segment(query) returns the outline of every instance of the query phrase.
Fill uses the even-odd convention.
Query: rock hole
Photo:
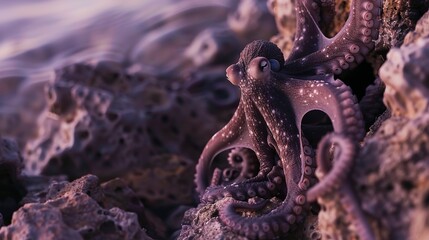
[[[178,96],[176,97],[176,101],[179,105],[183,105],[184,103],[184,101],[182,97]]]
[[[166,115],[162,115],[161,120],[163,123],[168,123],[169,121],[169,117]]]
[[[361,192],[366,192],[367,190],[367,186],[365,185],[361,185],[360,184],[359,189]]]
[[[228,99],[230,96],[229,92],[227,90],[223,89],[216,89],[213,94],[214,94],[215,99]]]
[[[423,198],[423,205],[426,209],[427,208],[429,207],[429,192],[426,192]]]
[[[413,182],[409,180],[404,180],[402,181],[401,182],[401,186],[404,190],[409,191],[411,191],[415,186]]]
[[[391,191],[394,189],[393,185],[390,183],[385,187],[386,191],[390,192]]]
[[[77,137],[81,139],[87,139],[89,136],[89,132],[86,130],[81,130],[83,131],[78,131],[77,133]]]
[[[176,197],[172,194],[167,194],[167,198],[171,200],[176,200]]]
[[[116,228],[114,222],[110,220],[109,221],[103,222],[100,226],[100,231],[106,233],[111,233],[115,232]]]
[[[136,130],[138,134],[142,134],[143,133],[143,129],[141,127],[137,127]]]
[[[128,125],[124,125],[126,126],[123,126],[123,132],[126,133],[130,133],[132,131],[132,127]]]
[[[174,125],[173,124],[170,128],[172,133],[176,135],[179,135],[179,131],[178,128]]]
[[[101,152],[97,151],[96,151],[94,155],[94,156],[96,159],[100,159],[102,156]]]
[[[106,116],[109,121],[112,122],[116,121],[119,117],[119,115],[117,113],[113,112],[110,112],[106,113]]]

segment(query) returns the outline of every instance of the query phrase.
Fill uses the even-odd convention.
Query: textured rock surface
[[[27,201],[38,199],[38,202],[28,202],[13,215],[12,223],[0,229],[0,238],[11,239],[57,239],[61,237],[63,239],[151,239],[140,226],[137,213],[131,212],[127,212],[117,207],[126,207],[127,202],[115,203],[107,192],[105,183],[104,189],[98,185],[98,178],[92,175],[88,175],[69,183],[64,181],[56,182],[52,182],[50,186],[41,192],[33,192],[29,194],[40,196],[39,198],[29,197]],[[140,213],[142,213],[143,207],[142,203],[138,204],[138,200],[134,200],[134,204],[140,206]],[[129,201],[128,205],[133,205]]]
[[[168,89],[172,84],[167,85],[153,79],[137,75],[129,76],[115,63],[102,63],[95,66],[84,65],[80,64],[70,66],[58,72],[56,81],[50,85],[47,91],[48,106],[39,118],[40,136],[27,144],[24,154],[28,173],[37,174],[67,174],[70,178],[75,178],[87,173],[93,173],[104,179],[110,178],[124,173],[149,157],[161,153],[180,153],[186,156],[196,158],[204,142],[207,141],[218,125],[208,114],[204,102],[194,100],[185,91]],[[193,126],[200,126],[197,130]]]
[[[414,118],[427,111],[429,106],[429,93],[428,89],[429,85],[429,71],[427,67],[429,63],[429,39],[419,39],[413,44],[396,49],[392,49],[388,54],[388,61],[384,64],[380,70],[380,76],[386,85],[384,97],[384,101],[386,105],[390,110],[393,116],[397,117]]]
[[[414,42],[418,39],[422,38],[426,38],[429,37],[429,11],[425,13],[418,21],[415,28],[415,31],[409,32],[405,37],[403,46],[404,45],[406,46]]]
[[[162,207],[191,204],[194,202],[194,190],[191,186],[193,185],[193,178],[195,171],[195,166],[194,162],[186,158],[175,155],[158,155],[158,156],[151,158],[147,163],[123,176],[124,181],[134,190],[139,198],[144,200],[146,205],[156,208],[158,207]]]
[[[427,102],[429,101],[428,86],[429,73],[427,69],[429,50],[429,39],[419,38],[400,48],[392,49],[388,54],[386,63],[380,69],[381,80],[386,84],[386,91],[384,95],[384,101],[392,117],[383,117],[383,121],[372,134],[367,137],[357,158],[352,178],[363,208],[376,234],[378,239],[427,239],[427,215],[429,184],[429,160],[428,156],[429,128],[429,114]],[[354,226],[348,227],[346,215],[339,202],[338,195],[323,199],[318,199],[323,208],[319,214],[319,222],[318,227],[323,234],[325,238],[343,238],[352,239],[356,238]],[[424,26],[420,25],[415,33],[410,33],[412,37],[424,35]]]
[[[383,4],[383,20],[380,29],[380,37],[376,45],[376,50],[382,50],[386,51],[393,47],[397,47],[401,46],[407,33],[408,33],[414,30],[416,23],[421,17],[429,8],[429,0],[409,0],[405,1],[401,0],[385,0]]]
[[[20,203],[19,203],[24,196],[26,191],[20,180],[18,179],[20,174],[23,167],[23,160],[17,146],[16,142],[9,139],[0,138],[0,227],[4,224],[9,224],[12,216],[12,213],[20,207]]]
[[[217,217],[218,214],[216,204],[209,204],[210,205],[200,205],[196,208],[191,209],[186,212],[183,220],[182,221],[183,226],[180,235],[177,239],[232,239],[236,239],[243,240],[248,238],[237,235],[231,232],[221,223],[219,221]],[[224,201],[219,201],[217,204],[220,204]]]
[[[429,74],[427,70],[429,51],[429,39],[424,38],[427,34],[427,14],[416,25],[416,31],[409,33],[402,48],[393,48],[387,56],[387,60],[380,70],[380,78],[386,86],[386,91],[383,97],[388,110],[372,128],[370,133],[363,142],[352,173],[351,179],[360,201],[364,213],[376,235],[376,239],[424,239],[428,237],[429,179],[429,160],[428,156],[429,128],[429,113],[428,109],[429,93]],[[317,199],[321,209],[315,211],[318,215],[313,220],[308,213],[309,222],[301,224],[302,235],[297,239],[359,239],[356,227],[345,209],[343,208],[338,194],[333,194]],[[214,205],[206,204],[187,212],[181,234],[181,238],[194,237],[198,239],[205,235],[209,235],[218,238],[226,238],[230,233],[228,229],[224,229],[217,219],[218,214]],[[386,35],[389,29],[397,32],[389,32],[389,38],[384,38],[380,41],[389,41],[389,48],[403,41],[405,34],[411,31],[417,19],[407,17],[402,25],[396,22],[381,34]],[[425,7],[426,2],[401,1],[385,2],[384,4],[400,4],[403,9],[400,14],[410,14],[414,11],[416,6]],[[276,12],[279,3],[291,3],[288,1],[270,1],[275,3],[272,8]],[[278,25],[281,18],[276,17]],[[418,11],[422,16],[421,7]]]
[[[223,199],[213,204],[199,204],[197,208],[192,208],[186,212],[182,221],[182,229],[178,239],[244,239],[248,239],[248,238],[238,235],[226,227],[224,225],[219,219],[218,207],[228,201],[228,197]],[[301,224],[297,227],[289,234],[287,239],[307,239],[316,240],[321,239],[321,235],[317,228],[317,215],[309,207],[307,214],[307,218],[303,220]],[[264,211],[267,212],[275,208],[280,204],[280,200],[276,198],[272,198],[270,202]],[[254,212],[243,212],[243,216],[255,217]]]

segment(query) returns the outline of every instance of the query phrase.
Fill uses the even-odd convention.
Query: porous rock
[[[178,239],[240,239],[244,240],[249,238],[239,235],[229,228],[224,225],[219,218],[219,213],[218,209],[228,201],[232,199],[228,197],[226,197],[214,203],[205,203],[199,204],[196,208],[192,208],[185,212],[182,222],[182,228]],[[321,239],[321,234],[317,226],[317,215],[313,212],[312,208],[308,208],[306,213],[307,217],[304,219],[298,220],[299,224],[295,225],[287,236],[280,237],[279,239],[294,239],[317,240]],[[273,197],[264,208],[257,212],[251,211],[240,211],[243,217],[254,217],[256,218],[262,214],[266,214],[277,207],[281,204],[281,199]],[[254,204],[256,200],[251,198],[249,202]]]
[[[393,47],[397,47],[401,46],[403,42],[405,37],[409,32],[413,31],[417,22],[422,16],[429,8],[429,0],[386,0],[383,2],[382,19],[382,23],[380,29],[380,35],[379,39],[376,43],[376,51],[386,51]]]
[[[429,36],[429,11],[427,11],[418,21],[416,25],[415,30],[408,33],[405,37],[403,46],[406,46],[416,42],[415,41],[421,38],[428,38]]]
[[[276,33],[277,31],[274,18],[272,16],[267,6],[267,0],[241,0],[237,8],[233,13],[228,16],[227,22],[229,27],[235,32],[239,39],[243,42],[249,42],[253,40],[260,39],[266,39]]]
[[[388,54],[388,59],[384,65],[380,68],[380,75],[386,86],[384,97],[384,102],[390,110],[393,116],[413,118],[428,110],[429,93],[428,89],[429,85],[429,71],[427,67],[429,63],[429,39],[418,39],[414,45],[403,46],[399,49],[392,49]]]
[[[139,198],[144,200],[146,205],[155,208],[179,205],[185,205],[194,203],[193,177],[195,172],[195,165],[193,161],[184,157],[176,155],[159,155],[152,158],[140,167],[130,172],[122,177],[125,182],[133,189]]]
[[[390,114],[383,114],[383,122],[379,122],[376,130],[365,138],[351,175],[354,188],[360,200],[360,204],[375,234],[377,239],[427,239],[429,226],[426,221],[429,217],[427,213],[429,190],[429,144],[429,113],[428,108],[429,72],[427,71],[429,44],[428,38],[419,38],[400,48],[392,49],[388,54],[386,63],[380,69],[381,80],[386,84],[386,91],[384,95],[384,101]],[[319,199],[322,209],[319,214],[319,222],[318,227],[325,238],[335,238],[352,239],[356,238],[356,228],[349,220],[346,213],[342,207],[338,195],[335,195]],[[422,36],[419,32],[412,36]]]
[[[218,218],[218,213],[217,206],[227,200],[218,201],[218,202],[214,204],[206,204],[208,205],[200,204],[197,208],[193,208],[187,211],[182,221],[182,229],[179,237],[178,238],[179,240],[192,239],[227,239],[231,240],[233,239],[244,240],[248,238],[243,237],[239,236],[232,232],[221,223]]]
[[[67,67],[57,72],[57,79],[48,87],[47,94],[48,106],[38,119],[40,129],[38,138],[28,143],[24,152],[26,163],[26,172],[33,174],[66,174],[73,179],[88,173],[93,173],[104,180],[121,175],[151,156],[163,153],[180,153],[195,160],[204,144],[218,127],[218,123],[213,120],[207,112],[205,103],[194,99],[185,91],[172,89],[172,83],[168,84],[145,76],[126,74],[123,69],[112,63],[100,63],[95,66],[78,64]]]
[[[87,175],[70,183],[63,181],[57,182],[53,181],[50,186],[38,193],[33,192],[29,193],[40,197],[38,198],[26,198],[26,204],[14,213],[11,224],[0,229],[0,238],[21,239],[35,238],[38,239],[58,239],[58,237],[64,237],[60,239],[151,239],[140,226],[139,217],[144,215],[144,207],[138,199],[126,198],[120,204],[112,199],[123,197],[119,192],[114,197],[109,192],[107,186],[112,184],[106,183],[102,189],[98,183],[98,177],[91,175]],[[131,212],[126,212],[118,207],[126,208]],[[139,206],[141,209],[137,209],[129,206]],[[128,191],[128,196],[133,194]],[[31,200],[38,200],[32,203]]]
[[[166,238],[167,229],[165,225],[159,217],[158,217],[147,208],[143,204],[141,200],[138,195],[128,185],[125,181],[119,178],[116,178],[103,183],[100,186],[104,196],[99,203],[103,208],[108,209],[116,207],[124,210],[125,211],[132,212],[137,214],[140,225],[146,229],[148,234],[149,235],[157,239],[162,239]]]

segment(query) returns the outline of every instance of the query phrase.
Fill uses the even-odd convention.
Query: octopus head
[[[232,65],[227,68],[226,73],[228,80],[235,85],[239,86],[241,88],[247,86],[253,82],[259,82],[264,80],[268,80],[275,74],[279,72],[284,64],[284,58],[280,49],[273,43],[266,41],[256,40],[246,46],[241,53],[238,63]]]

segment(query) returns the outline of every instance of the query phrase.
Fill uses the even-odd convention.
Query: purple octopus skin
[[[196,185],[203,201],[212,202],[226,196],[232,196],[235,200],[228,202],[220,208],[220,220],[234,231],[249,238],[270,238],[274,236],[285,235],[297,220],[301,219],[306,202],[306,193],[313,183],[315,163],[312,150],[303,138],[302,123],[305,114],[315,110],[322,111],[330,118],[335,132],[342,135],[355,142],[362,139],[364,132],[364,125],[359,106],[349,87],[339,80],[334,80],[334,74],[339,74],[342,70],[356,66],[373,47],[378,34],[379,19],[381,4],[380,0],[353,0],[349,18],[341,31],[331,39],[326,38],[320,30],[320,26],[313,16],[317,11],[311,10],[312,0],[296,0],[297,28],[294,46],[291,54],[285,61],[281,51],[274,44],[264,41],[254,41],[244,48],[237,63],[227,68],[227,76],[229,81],[241,89],[241,98],[236,111],[229,123],[211,138],[202,153],[196,168]],[[211,177],[211,167],[214,157],[223,151],[238,147],[248,148],[255,152],[259,162],[259,173],[254,178],[234,183],[229,186],[209,186]],[[282,204],[268,213],[257,217],[247,218],[236,212],[236,208],[258,211],[263,203],[254,206],[243,201],[254,196],[258,196],[266,199],[274,195],[282,188],[287,190]],[[276,158],[280,158],[279,165],[276,164]]]
[[[351,169],[358,149],[357,143],[341,134],[330,133],[332,134],[325,135],[319,144],[316,157],[317,161],[318,171],[320,182],[308,190],[306,197],[309,202],[314,201],[319,197],[325,196],[337,190],[340,192],[340,201],[348,214],[351,220],[355,225],[360,239],[365,240],[371,240],[375,239],[374,234],[368,222],[365,217],[352,187],[347,176]],[[334,144],[333,165],[331,169],[331,145]]]

